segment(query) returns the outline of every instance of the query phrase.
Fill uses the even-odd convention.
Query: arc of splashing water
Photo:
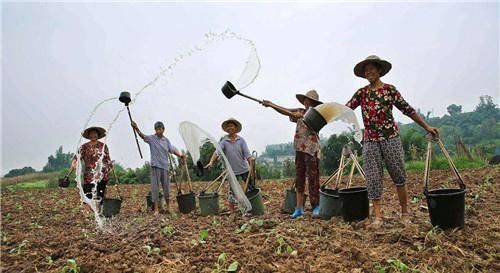
[[[150,87],[154,86],[158,81],[161,78],[167,74],[167,72],[173,70],[186,56],[189,57],[197,51],[201,51],[208,46],[215,42],[223,41],[227,39],[235,39],[246,42],[251,48],[250,54],[246,61],[242,75],[238,81],[242,86],[240,89],[244,89],[254,82],[257,77],[260,70],[260,62],[255,45],[251,40],[245,38],[229,29],[221,33],[209,32],[205,34],[206,40],[177,55],[171,63],[167,65],[167,68],[161,69],[159,74],[151,81],[142,87],[139,91],[135,93],[133,98],[129,104],[134,104],[137,99],[142,92]],[[90,205],[94,212],[96,221],[99,227],[103,227],[104,221],[98,213],[95,202],[88,199],[83,192],[81,184],[82,167],[80,163],[81,157],[78,150],[81,144],[82,137],[81,135],[76,146],[77,154],[77,168],[76,173],[77,187],[79,188],[81,200]],[[250,78],[246,84],[241,84],[242,79],[246,74],[247,69],[252,60],[257,60],[257,68],[254,76]],[[111,101],[115,101],[118,97],[111,97],[97,104],[89,115],[83,129],[87,128],[88,125],[98,109],[107,102]],[[116,122],[121,114],[126,109],[124,106],[115,116],[107,128],[107,135],[108,137],[113,126]],[[102,164],[104,154],[104,150],[101,150],[101,156],[96,167],[93,171],[95,173],[97,170],[102,176],[102,168],[99,168]],[[92,192],[93,197],[96,195],[97,181],[91,181],[94,185]],[[105,137],[103,141],[105,145],[107,137]],[[255,59],[251,58],[255,55]]]

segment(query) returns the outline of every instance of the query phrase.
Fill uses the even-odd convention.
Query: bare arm
[[[414,113],[409,117],[417,123],[429,133],[434,137],[439,137],[439,132],[437,128],[431,127],[422,119],[418,113]]]
[[[277,105],[270,101],[264,100],[263,99],[262,104],[263,106],[272,108],[279,113],[289,117],[293,119],[297,119],[302,117],[302,113],[301,115],[296,109],[291,109],[285,108],[281,106]]]
[[[217,155],[217,151],[214,151],[208,163],[205,167],[206,168],[211,168],[213,164],[217,158],[218,157]]]
[[[131,125],[133,128],[139,135],[144,141],[146,141],[146,137],[140,130],[137,125],[135,121],[132,121]]]
[[[72,159],[71,166],[71,168],[73,171],[76,170],[76,165],[77,161],[76,156]]]

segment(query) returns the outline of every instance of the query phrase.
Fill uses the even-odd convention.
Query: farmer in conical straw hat
[[[369,228],[378,228],[383,224],[381,210],[381,200],[383,189],[383,165],[384,161],[392,180],[396,186],[401,210],[401,223],[406,224],[410,223],[410,216],[407,203],[407,190],[406,183],[407,177],[404,165],[404,153],[398,129],[392,113],[393,106],[397,107],[400,111],[411,118],[433,136],[438,138],[439,134],[437,129],[429,126],[403,98],[395,86],[381,82],[380,78],[388,73],[392,67],[391,63],[372,54],[354,66],[354,74],[359,77],[367,79],[369,84],[359,89],[345,105],[353,109],[361,106],[363,121],[365,128],[363,139],[363,147],[364,169],[366,173],[368,196],[373,204],[373,218]]]
[[[173,146],[168,138],[164,136],[165,126],[161,121],[157,121],[154,125],[155,134],[150,135],[146,135],[141,132],[136,123],[132,121],[131,125],[143,140],[150,146],[151,160],[151,196],[153,204],[154,215],[159,215],[159,184],[161,184],[166,204],[166,212],[169,213],[169,174],[168,176],[169,158],[168,153],[174,154],[185,161],[185,155],[180,152],[177,148]]]
[[[102,203],[104,199],[107,185],[109,178],[109,173],[112,167],[112,165],[107,145],[97,140],[106,136],[106,130],[101,127],[94,126],[86,129],[82,132],[82,136],[87,139],[89,139],[89,142],[83,144],[78,151],[84,164],[84,168],[83,172],[84,180],[82,186],[83,191],[87,198],[92,199],[92,191],[95,186],[94,181],[97,185],[96,191],[97,195],[97,199],[100,199],[99,211],[102,211]],[[75,171],[77,163],[77,157],[74,156],[70,167]]]
[[[297,94],[296,97],[300,103],[306,108],[294,109],[288,109],[277,105],[269,101],[265,100],[261,103],[266,107],[271,107],[279,113],[289,117],[291,122],[296,123],[296,127],[294,139],[295,159],[296,174],[295,178],[296,192],[296,201],[297,206],[294,212],[290,217],[294,219],[304,214],[303,202],[304,200],[305,181],[307,175],[310,200],[314,218],[319,216],[319,174],[320,152],[320,146],[319,137],[317,133],[309,128],[304,122],[303,118],[308,108],[313,107],[323,103],[319,99],[318,93],[314,90],[310,90],[305,94]]]
[[[252,164],[252,156],[249,150],[247,143],[244,138],[237,134],[242,131],[242,126],[240,122],[234,118],[230,118],[221,123],[222,130],[228,133],[220,140],[219,145],[224,154],[227,158],[232,169],[236,177],[246,181],[249,175],[251,175],[249,166]],[[231,187],[228,199],[228,206],[232,212],[235,208],[236,201],[235,199]],[[205,168],[211,168],[218,156],[215,150]],[[248,190],[253,190],[255,187],[255,177],[250,177]]]

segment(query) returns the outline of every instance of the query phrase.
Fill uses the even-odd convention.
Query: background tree
[[[6,178],[10,177],[14,177],[23,175],[33,173],[37,172],[36,171],[36,170],[29,166],[27,166],[20,169],[13,169],[8,172],[4,177]]]
[[[323,146],[321,150],[321,163],[320,169],[322,175],[330,175],[339,167],[339,163],[343,146],[348,143],[352,142],[351,148],[356,152],[359,157],[361,154],[361,145],[354,141],[351,134],[345,133],[346,134],[336,135],[334,134],[329,137],[327,141]]]
[[[459,105],[452,104],[447,107],[447,110],[450,115],[451,116],[455,116],[453,115],[460,114],[462,111],[462,107],[463,106]]]
[[[43,167],[42,172],[49,172],[58,171],[68,167],[71,163],[71,161],[74,155],[73,153],[63,153],[63,148],[61,145],[56,151],[55,156],[51,155],[48,158],[48,160],[45,166]]]

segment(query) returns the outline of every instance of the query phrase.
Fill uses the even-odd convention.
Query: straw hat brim
[[[100,139],[106,136],[106,130],[104,128],[100,127],[93,126],[86,129],[82,132],[82,136],[87,139],[91,139],[89,137],[90,131],[94,130],[96,131],[98,135],[98,139]]]
[[[310,97],[302,94],[296,94],[296,97],[301,104],[304,104],[304,100],[307,98],[311,100],[311,101],[316,104],[313,106],[316,106],[323,103],[323,102]]]
[[[387,61],[383,60],[375,60],[377,59],[372,60],[368,59],[369,60],[364,60],[358,63],[354,68],[354,74],[359,77],[364,78],[365,78],[364,72],[364,68],[366,64],[373,63],[377,63],[381,66],[381,70],[380,77],[382,77],[388,73],[391,69],[392,68],[392,64]]]
[[[226,132],[227,132],[226,128],[229,123],[232,123],[236,125],[236,133],[238,133],[242,130],[242,126],[240,122],[238,120],[234,119],[229,119],[225,121],[221,124],[222,129]]]

